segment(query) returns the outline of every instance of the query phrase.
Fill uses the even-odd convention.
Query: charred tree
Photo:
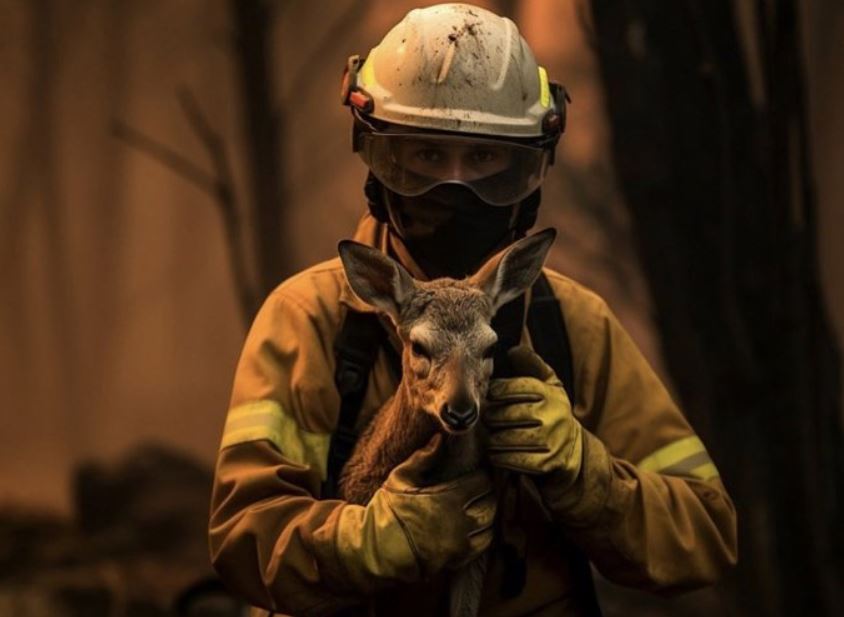
[[[252,209],[253,237],[258,270],[258,298],[265,298],[287,273],[291,262],[282,234],[283,212],[285,201],[284,170],[281,144],[283,125],[281,112],[275,102],[275,80],[277,68],[272,56],[273,5],[266,0],[230,0],[230,7],[235,33],[235,55],[241,92],[241,115],[247,145]]]
[[[249,200],[237,198],[227,145],[207,117],[189,89],[183,87],[177,96],[186,120],[201,143],[212,165],[212,173],[170,147],[119,119],[113,120],[112,131],[116,137],[154,159],[211,196],[221,214],[236,293],[244,326],[248,328],[263,299],[290,273],[290,252],[282,236],[283,217],[286,192],[282,143],[283,116],[275,95],[276,64],[273,57],[273,23],[280,6],[265,0],[231,0],[229,5],[233,34],[233,63],[240,94],[240,117],[247,153],[246,158]],[[256,277],[250,276],[250,263],[255,266]]]
[[[639,255],[651,289],[666,363],[686,413],[708,444],[739,510],[740,565],[724,587],[743,615],[841,615],[842,546],[842,440],[839,353],[825,312],[818,274],[816,205],[812,182],[799,32],[793,0],[758,0],[755,30],[765,88],[762,104],[752,101],[748,70],[731,4],[722,0],[620,2],[592,0],[592,16],[613,133],[614,156],[620,185],[631,213]]]

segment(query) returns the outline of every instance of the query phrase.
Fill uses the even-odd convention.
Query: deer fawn
[[[436,476],[430,483],[445,482],[480,467],[482,451],[481,432],[475,429],[493,368],[493,351],[498,338],[490,323],[498,308],[522,294],[536,281],[556,233],[552,228],[519,240],[486,262],[475,275],[463,280],[444,278],[426,282],[414,280],[401,265],[375,248],[349,241],[340,242],[339,250],[349,284],[359,298],[390,317],[402,342],[402,376],[395,394],[377,413],[362,434],[340,477],[340,493],[349,502],[365,505],[395,467],[441,432],[443,441]],[[461,569],[450,583],[450,614],[454,617],[473,617],[478,611],[487,562],[486,554]]]

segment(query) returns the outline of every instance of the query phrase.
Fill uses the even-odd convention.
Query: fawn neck
[[[409,385],[409,377],[405,374],[399,384],[395,393],[374,416],[362,434],[352,455],[344,468],[340,483],[342,495],[350,502],[366,504],[394,468],[427,443],[440,428],[437,422],[429,414],[425,413],[413,399]],[[474,430],[465,435],[457,436],[445,435],[443,446],[438,452],[434,471],[427,480],[432,484],[446,481],[477,467],[478,448],[476,434]]]

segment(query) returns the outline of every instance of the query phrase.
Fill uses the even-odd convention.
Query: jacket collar
[[[368,211],[360,220],[352,239],[368,246],[376,247],[386,252],[386,225],[378,222]],[[360,300],[352,290],[344,273],[339,299],[340,302],[356,312],[369,313],[377,312],[374,308]]]
[[[360,220],[352,239],[363,244],[379,248],[382,252],[387,253],[388,249],[388,230],[386,225],[377,221],[368,211]],[[345,305],[348,309],[363,313],[377,313],[376,309],[362,301],[352,290],[344,273],[342,280],[342,286],[339,297],[339,302]],[[402,349],[402,344],[391,320],[385,315],[381,314],[379,317],[388,335],[388,339],[396,350],[400,353]]]
[[[375,247],[386,254],[392,254],[410,273],[416,280],[427,280],[427,277],[411,256],[400,240],[390,235],[387,225],[376,220],[368,211],[360,220],[352,239],[363,244]],[[374,312],[373,308],[360,300],[351,289],[346,278],[344,277],[340,297],[340,301],[356,311],[361,312]]]

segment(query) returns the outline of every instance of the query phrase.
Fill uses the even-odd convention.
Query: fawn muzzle
[[[478,406],[472,403],[456,406],[447,403],[441,408],[440,417],[445,424],[449,429],[457,432],[461,432],[467,430],[473,426],[478,419],[479,415]]]

